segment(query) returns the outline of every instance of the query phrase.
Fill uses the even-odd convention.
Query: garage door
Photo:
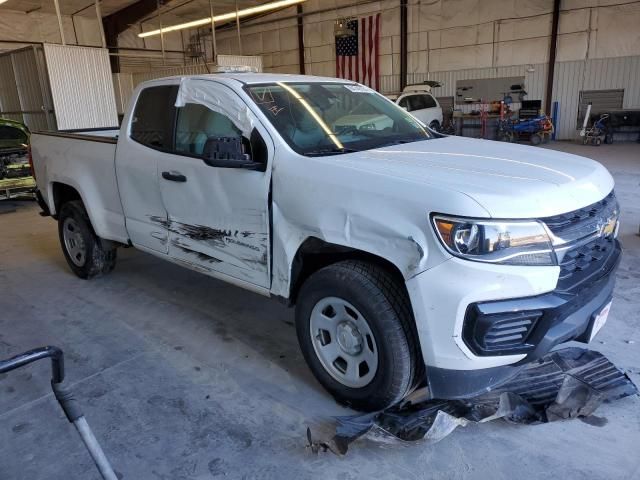
[[[589,90],[580,92],[580,101],[578,111],[577,123],[576,128],[582,128],[584,117],[589,103],[592,103],[591,117],[596,117],[603,113],[622,108],[624,93],[624,89],[612,89],[610,90]]]

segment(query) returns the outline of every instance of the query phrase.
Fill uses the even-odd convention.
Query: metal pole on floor
[[[89,426],[84,416],[80,416],[73,423],[87,449],[104,480],[118,480],[109,462],[100,445]]]

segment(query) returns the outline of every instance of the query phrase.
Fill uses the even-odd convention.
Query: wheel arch
[[[306,279],[322,268],[344,260],[359,260],[374,264],[385,270],[406,289],[405,280],[400,268],[390,261],[378,255],[351,247],[328,242],[317,237],[309,236],[299,246],[290,265],[290,276],[288,304],[295,305],[300,288]]]
[[[85,203],[79,190],[70,184],[56,181],[51,183],[51,198],[53,207],[51,212],[53,217],[57,219],[57,217],[63,204],[75,200],[80,200],[84,205]]]

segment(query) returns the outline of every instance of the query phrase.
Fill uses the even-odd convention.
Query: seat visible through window
[[[193,155],[202,155],[206,141],[211,137],[236,137],[242,135],[241,131],[237,128],[229,118],[222,114],[214,111],[203,105],[189,103],[178,109],[178,114],[176,128],[175,148],[177,153],[185,153]]]

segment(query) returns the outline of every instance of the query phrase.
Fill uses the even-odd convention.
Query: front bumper
[[[615,273],[620,260],[621,248],[616,240],[614,249],[607,261],[589,280],[573,290],[557,290],[557,267],[520,267],[487,265],[453,259],[406,282],[412,302],[425,362],[430,393],[433,398],[465,398],[487,391],[515,375],[523,365],[543,356],[558,344],[572,340],[588,342],[593,318],[611,299],[615,283]],[[497,336],[486,327],[496,320],[501,321],[507,317],[517,320],[531,319],[521,339],[493,342]],[[491,300],[491,294],[501,297],[505,300]],[[513,332],[521,329],[507,327],[503,331]],[[447,320],[453,317],[455,321],[453,328]]]

